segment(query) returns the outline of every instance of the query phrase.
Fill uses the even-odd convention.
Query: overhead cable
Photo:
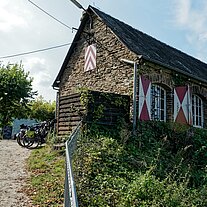
[[[40,49],[32,51],[21,53],[11,55],[5,56],[1,56],[0,59],[13,58],[14,57],[26,55],[36,53],[45,51],[54,49],[70,45],[71,44],[73,43],[67,43],[65,44],[55,46],[42,49]]]
[[[39,6],[30,0],[27,0],[37,8],[46,14],[59,23],[71,30],[72,30],[72,28],[61,21],[52,15],[50,14]]]

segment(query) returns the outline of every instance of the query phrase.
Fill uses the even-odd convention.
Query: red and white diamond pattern
[[[144,76],[140,76],[139,81],[139,119],[142,120],[150,120],[151,118],[150,108],[151,106],[150,100],[151,84],[150,80],[146,79]]]
[[[190,124],[192,123],[190,103],[191,103],[190,98],[190,90],[188,86],[179,86],[181,87],[176,87],[174,90],[174,121],[180,123],[186,124]]]

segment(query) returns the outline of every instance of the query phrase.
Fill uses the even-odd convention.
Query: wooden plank
[[[68,122],[59,122],[59,127],[69,127],[70,125],[70,123]]]
[[[69,136],[71,132],[72,131],[58,131],[58,136],[68,136],[69,138]]]
[[[71,108],[60,109],[59,112],[60,113],[64,113],[67,112],[65,113],[70,112],[68,113],[76,112],[81,111],[79,112],[83,112],[87,109],[82,108],[78,108],[77,106],[76,110],[74,107],[73,111]]]
[[[60,115],[71,116],[75,116],[79,115],[80,112],[76,111],[63,111],[65,112],[61,112]]]
[[[66,108],[71,109],[75,109],[76,110],[80,108],[80,109],[84,109],[87,108],[82,105],[83,104],[78,103],[76,104],[72,104],[62,105],[61,104],[60,109],[68,109]]]
[[[68,120],[73,121],[81,121],[81,117],[70,117],[70,119]]]
[[[70,126],[74,127],[72,126],[77,126],[79,123],[79,121],[74,121],[69,123],[70,125]]]
[[[80,121],[81,119],[81,117],[77,116],[74,117],[62,118],[59,119],[59,122],[63,122],[72,121]]]
[[[59,125],[58,131],[71,131],[70,127],[60,127]]]
[[[59,120],[57,121],[62,122],[67,122],[69,119],[69,117],[65,117],[67,118],[64,117],[63,118],[59,118]]]
[[[60,109],[71,108],[69,109],[77,107],[80,108],[84,108],[84,106],[79,102],[75,103],[73,103],[65,104],[61,105],[60,103],[59,108]]]
[[[73,103],[80,102],[80,97],[76,97],[74,98],[62,100],[61,99],[60,104],[64,104]]]
[[[78,112],[72,113],[68,113],[70,112],[66,113],[60,113],[59,115],[59,119],[62,118],[76,117],[80,117],[80,114]]]
[[[66,96],[61,96],[59,100],[61,101],[64,100],[73,98],[80,97],[80,93],[73,93],[75,94],[71,94]]]
[[[77,124],[81,121],[79,120],[75,121],[67,122],[59,122],[59,127],[68,127],[66,128],[70,129],[70,126],[74,126],[79,125]]]
[[[85,108],[81,107],[76,107],[72,108],[68,107],[66,108],[62,108],[58,111],[60,112],[64,112],[77,111],[82,111],[87,110]]]

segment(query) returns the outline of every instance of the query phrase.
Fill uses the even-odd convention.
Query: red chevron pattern
[[[97,45],[93,44],[91,45],[90,45],[86,48],[85,53],[85,60],[84,71],[87,71],[92,70],[96,68],[96,46]]]

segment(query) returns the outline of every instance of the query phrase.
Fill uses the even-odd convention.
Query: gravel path
[[[22,187],[25,185],[25,182],[28,177],[28,175],[25,168],[25,162],[26,158],[28,158],[30,154],[30,150],[20,147],[15,140],[0,140],[0,207],[30,207],[32,206],[29,201],[29,200],[25,194],[21,191]]]

